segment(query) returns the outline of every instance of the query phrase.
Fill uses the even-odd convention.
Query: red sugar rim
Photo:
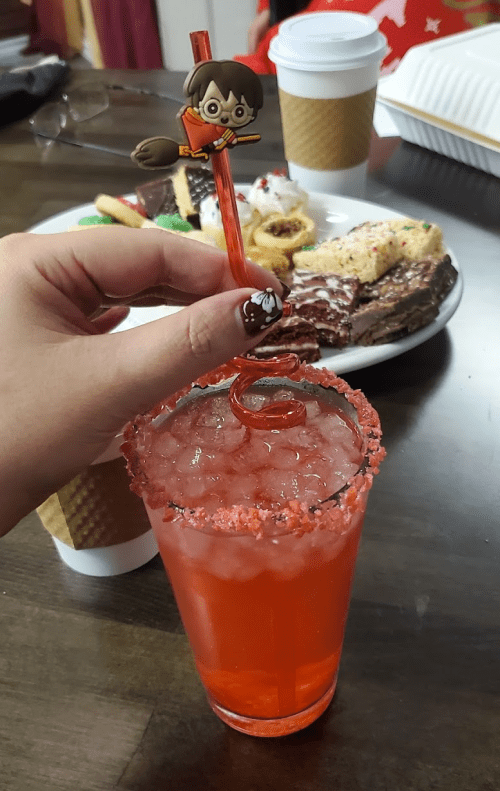
[[[158,404],[147,414],[138,416],[135,420],[127,425],[121,450],[126,459],[128,471],[132,478],[131,489],[145,499],[151,509],[163,509],[165,522],[174,521],[188,527],[199,529],[206,528],[226,533],[252,534],[261,538],[265,533],[265,527],[270,521],[284,533],[302,534],[317,529],[328,529],[340,534],[347,530],[354,514],[364,508],[366,496],[385,456],[385,450],[381,444],[382,431],[378,414],[360,390],[353,390],[345,381],[326,369],[320,369],[304,364],[285,377],[292,382],[305,382],[334,390],[346,400],[355,410],[360,434],[364,445],[364,460],[358,472],[330,499],[316,506],[291,500],[285,507],[275,511],[237,505],[227,508],[220,508],[214,513],[209,513],[203,508],[180,508],[172,504],[165,487],[149,479],[144,467],[148,435],[155,419],[163,413],[170,413],[181,399],[195,387],[200,389],[230,381],[234,376],[234,368],[230,363],[221,366]]]

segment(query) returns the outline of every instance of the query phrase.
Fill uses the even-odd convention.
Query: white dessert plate
[[[441,305],[436,319],[423,328],[395,342],[374,346],[348,346],[339,350],[323,347],[321,360],[313,364],[317,367],[325,367],[340,374],[358,370],[397,356],[419,345],[439,332],[453,316],[461,300],[463,289],[463,277],[458,263],[453,253],[449,251],[453,264],[459,273],[458,278],[453,288]],[[405,216],[399,213],[377,204],[349,198],[318,193],[309,193],[309,214],[317,224],[319,240],[345,234],[353,227],[365,221],[376,221]],[[30,231],[36,233],[54,233],[63,232],[83,218],[96,213],[94,203],[88,203],[56,215],[32,227]],[[123,331],[174,313],[183,308],[162,306],[146,308],[132,308],[129,315],[116,331]],[[250,185],[237,184],[235,189],[244,193],[248,192]],[[432,217],[415,218],[432,221]],[[134,199],[134,195],[126,197]]]

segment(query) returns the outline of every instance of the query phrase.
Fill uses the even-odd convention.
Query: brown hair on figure
[[[214,82],[220,91],[223,97],[227,100],[232,92],[239,102],[243,97],[247,103],[254,111],[254,119],[263,104],[263,91],[260,79],[253,71],[243,64],[229,60],[221,61],[206,61],[197,65],[188,76],[184,85],[184,93],[191,98],[193,106],[197,106],[205,95],[211,83]]]

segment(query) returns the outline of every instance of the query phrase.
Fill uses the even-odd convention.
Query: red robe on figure
[[[191,107],[187,107],[181,114],[180,119],[185,130],[189,145],[192,151],[196,151],[221,139],[224,142],[215,148],[219,149],[229,145],[238,137],[234,132],[226,127],[214,124],[204,121],[196,111]]]

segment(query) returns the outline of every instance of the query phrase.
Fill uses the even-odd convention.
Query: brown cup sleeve
[[[111,461],[91,466],[47,499],[37,510],[39,516],[45,528],[55,537],[74,549],[85,549],[112,546],[138,537],[151,529],[145,508],[141,499],[129,490],[130,481],[126,469],[124,459],[120,457]]]
[[[368,157],[376,93],[376,86],[367,91],[353,96],[333,99],[312,99],[291,95],[280,88],[279,92],[286,160],[303,167],[319,170],[334,170],[347,169],[363,163]]]

